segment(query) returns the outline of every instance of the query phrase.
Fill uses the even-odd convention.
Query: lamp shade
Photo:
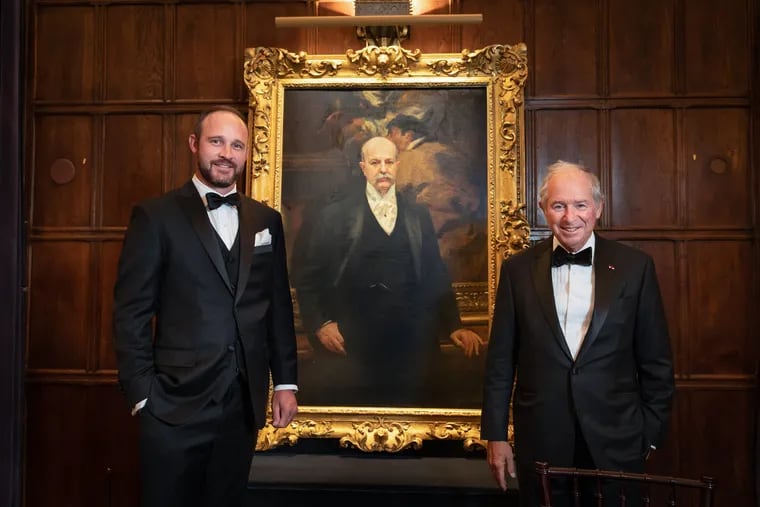
[[[407,15],[412,14],[411,0],[403,0],[399,1],[387,0],[355,0],[354,4],[355,8],[355,15],[359,16],[364,15]]]

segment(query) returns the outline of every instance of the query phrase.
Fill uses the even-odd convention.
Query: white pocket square
[[[255,234],[254,243],[254,247],[264,246],[271,245],[272,239],[271,235],[268,228],[260,231]]]

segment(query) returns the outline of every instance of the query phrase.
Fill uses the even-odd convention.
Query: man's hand
[[[469,329],[461,328],[451,333],[450,338],[454,344],[462,349],[467,358],[479,355],[480,346],[484,345],[484,342],[478,334]]]
[[[328,322],[316,331],[315,333],[321,344],[328,350],[337,354],[346,356],[346,352],[344,346],[344,340],[336,322]]]
[[[506,441],[488,441],[487,446],[487,462],[493,476],[501,489],[507,491],[507,485],[506,472],[511,478],[516,478],[514,458],[511,445]]]
[[[294,391],[287,389],[284,390],[274,391],[272,401],[273,426],[278,428],[285,427],[293,420],[298,411],[297,401]]]

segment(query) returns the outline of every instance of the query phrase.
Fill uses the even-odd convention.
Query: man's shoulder
[[[397,191],[397,201],[400,205],[405,207],[410,212],[429,215],[429,207],[425,204],[419,202],[413,189],[409,187],[404,187],[406,188]]]
[[[513,264],[521,264],[529,262],[537,256],[543,253],[551,248],[552,240],[550,236],[549,238],[539,240],[523,249],[519,250],[510,256],[505,262]]]
[[[183,196],[192,196],[191,190],[197,197],[197,192],[186,185],[182,185],[184,186],[176,188],[157,196],[152,196],[144,198],[136,203],[134,207],[139,207],[144,209],[147,211],[160,211],[164,209],[168,206],[174,205],[177,201],[178,197]]]
[[[362,199],[364,195],[363,189],[340,187],[330,190],[318,199],[314,204],[321,214],[328,214],[339,213],[343,210],[356,207],[364,202]]]
[[[264,216],[269,215],[278,216],[282,214],[279,211],[271,207],[267,204],[263,202],[241,193],[241,199],[257,213],[264,215]]]

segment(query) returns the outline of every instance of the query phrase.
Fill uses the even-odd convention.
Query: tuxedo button
[[[229,345],[227,348],[228,351],[233,352],[234,352],[234,347],[233,345]]]
[[[577,367],[573,367],[571,371],[572,375],[577,375],[579,373],[579,369]]]

